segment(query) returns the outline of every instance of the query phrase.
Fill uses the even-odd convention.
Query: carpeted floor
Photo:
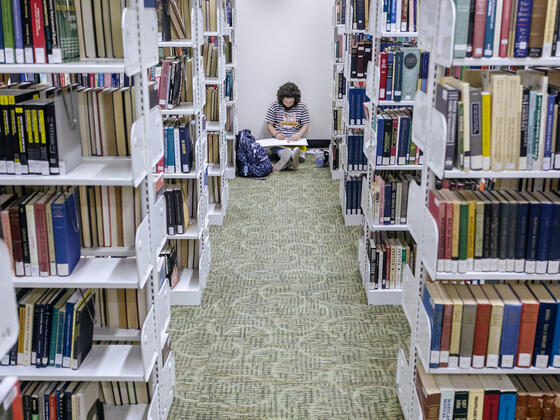
[[[223,226],[211,228],[212,268],[200,307],[173,307],[170,330],[176,359],[176,391],[170,419],[401,419],[402,415],[395,393],[395,373],[397,349],[408,346],[409,334],[407,322],[400,307],[368,307],[357,266],[357,243],[361,228],[344,227],[338,197],[339,181],[331,181],[328,169],[318,169],[308,162],[297,170],[272,175],[265,181],[236,178],[230,182],[230,202]]]

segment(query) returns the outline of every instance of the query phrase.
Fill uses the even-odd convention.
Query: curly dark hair
[[[292,82],[287,82],[281,86],[278,90],[277,95],[278,102],[283,106],[283,98],[294,98],[295,102],[294,101],[294,106],[298,105],[301,99],[301,94],[300,90],[296,84]]]

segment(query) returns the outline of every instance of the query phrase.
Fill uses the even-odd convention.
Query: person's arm
[[[304,124],[298,132],[293,135],[289,138],[288,142],[296,141],[302,138],[304,138],[305,135],[308,130],[308,124]]]
[[[267,129],[271,135],[271,136],[280,140],[285,140],[286,138],[286,136],[278,131],[274,128],[274,124],[270,122],[267,122]]]

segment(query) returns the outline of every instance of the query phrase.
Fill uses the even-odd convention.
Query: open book
[[[308,145],[306,137],[289,143],[288,140],[280,140],[273,138],[268,138],[266,139],[260,139],[255,141],[264,147],[281,146],[281,147],[296,146],[306,146]]]

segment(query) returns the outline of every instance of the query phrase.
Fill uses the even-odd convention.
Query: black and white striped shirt
[[[284,134],[293,134],[299,131],[303,125],[310,124],[309,112],[306,105],[302,102],[288,110],[276,100],[268,108],[265,119],[267,123],[272,123],[277,131]]]

